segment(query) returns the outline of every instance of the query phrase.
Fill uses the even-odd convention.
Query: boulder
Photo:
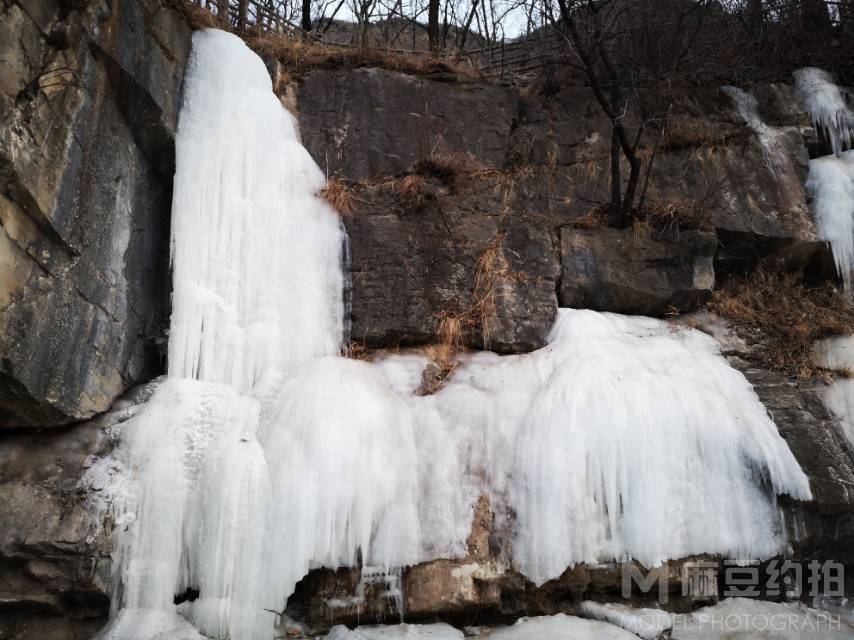
[[[46,427],[82,420],[103,411],[132,384],[156,374],[162,367],[161,347],[168,314],[168,248],[175,131],[184,66],[190,47],[190,30],[164,0],[110,2],[97,0],[72,5],[54,0],[21,3],[4,1],[0,9],[0,42],[10,63],[0,66],[0,263],[0,427]]]
[[[713,263],[716,241],[714,234],[698,231],[683,232],[676,238],[639,237],[630,229],[619,230],[610,228],[582,229],[564,226],[561,230],[561,257],[562,273],[559,294],[561,306],[591,309],[629,314],[664,315],[677,310],[689,310],[707,299],[714,288],[715,278]]]

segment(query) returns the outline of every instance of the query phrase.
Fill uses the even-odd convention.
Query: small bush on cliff
[[[807,286],[793,274],[777,273],[766,266],[759,266],[748,278],[731,280],[715,293],[709,304],[710,309],[732,322],[736,332],[750,339],[757,338],[759,343],[752,353],[758,365],[799,379],[820,378],[829,381],[831,373],[817,366],[813,357],[813,347],[816,340],[829,336],[849,334],[854,323],[854,307],[842,294],[839,288],[827,282],[815,287]]]

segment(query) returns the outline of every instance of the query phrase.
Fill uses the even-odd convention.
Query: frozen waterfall
[[[810,115],[815,128],[829,139],[833,153],[837,154],[846,149],[850,149],[854,143],[854,98],[848,90],[836,84],[831,74],[821,69],[813,67],[805,67],[794,72],[795,85],[801,101],[805,109]]]
[[[849,298],[854,297],[854,151],[846,151],[837,156],[830,155],[810,160],[809,176],[806,185],[808,191],[813,197],[813,212],[816,222],[819,238],[830,243],[837,271],[843,279],[846,293]]]
[[[794,74],[796,86],[802,105],[810,115],[816,132],[829,140],[833,153],[810,161],[809,177],[806,184],[807,191],[813,196],[813,210],[819,238],[830,243],[837,270],[844,282],[846,293],[849,298],[854,297],[854,149],[854,98],[849,91],[835,84],[833,77],[828,73],[820,69],[810,67],[797,70]]]
[[[263,63],[236,36],[212,30],[195,33],[178,133],[172,245],[174,287],[168,374],[142,411],[122,426],[120,445],[91,472],[108,475],[117,533],[116,615],[103,637],[116,639],[206,636],[236,640],[268,640],[296,582],[313,568],[363,564],[390,570],[432,558],[464,556],[475,502],[488,494],[516,567],[538,583],[560,575],[569,564],[631,558],[649,565],[689,554],[713,553],[745,560],[780,552],[786,538],[773,496],[811,497],[807,480],[746,378],[728,365],[710,336],[662,321],[579,310],[561,310],[547,346],[532,354],[502,357],[486,352],[467,355],[439,393],[416,396],[426,357],[399,354],[373,363],[339,357],[343,321],[341,255],[344,236],[335,213],[315,196],[324,178],[299,141],[294,119],[278,103]],[[195,589],[199,598],[175,606],[174,596]]]

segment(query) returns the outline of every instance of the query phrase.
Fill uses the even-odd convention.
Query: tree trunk
[[[246,24],[248,5],[248,0],[239,0],[238,4],[237,29],[238,32],[242,32],[246,29]]]
[[[459,61],[464,51],[467,37],[473,20],[477,12],[478,0],[473,0],[470,12],[463,29],[458,44],[457,60]]]
[[[228,0],[217,0],[217,14],[220,25],[224,27],[229,27],[229,4]]]
[[[312,28],[311,13],[311,0],[302,0],[301,28],[306,32],[310,32]]]
[[[440,40],[439,19],[439,0],[429,0],[428,9],[428,37],[430,50],[434,55],[438,53]]]
[[[617,126],[615,122],[612,131],[610,153],[611,195],[610,216],[610,225],[620,228],[624,227],[621,178],[620,161],[622,153],[617,131]]]
[[[801,15],[803,28],[809,33],[814,34],[818,37],[831,31],[832,25],[827,5],[824,0],[801,0]]]

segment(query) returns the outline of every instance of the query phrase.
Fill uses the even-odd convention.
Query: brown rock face
[[[0,427],[52,426],[87,418],[110,407],[113,400],[133,383],[155,374],[162,366],[159,352],[168,311],[168,242],[174,150],[173,142],[183,70],[189,49],[189,28],[160,0],[73,3],[73,11],[57,0],[35,0],[23,3],[6,0],[0,4],[0,47],[10,63],[0,66],[0,384]]]

